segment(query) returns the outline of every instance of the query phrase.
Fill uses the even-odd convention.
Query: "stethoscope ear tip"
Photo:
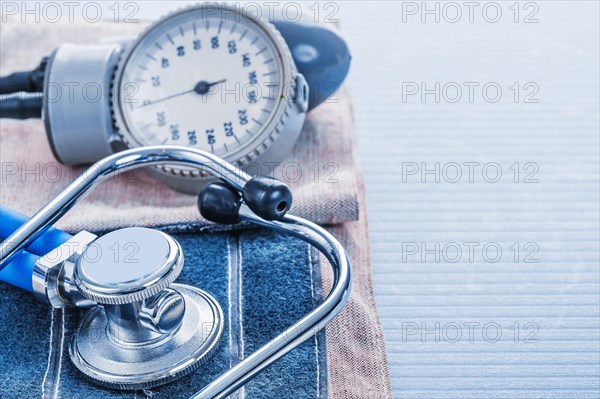
[[[234,224],[240,221],[239,213],[242,201],[259,217],[266,220],[281,220],[291,208],[292,202],[292,192],[286,184],[269,176],[254,176],[248,180],[241,192],[222,182],[211,183],[204,188],[198,198],[198,207],[202,216],[210,221],[222,224]]]
[[[198,208],[202,216],[209,221],[221,224],[234,224],[240,222],[239,211],[242,201],[240,193],[226,184],[221,182],[216,182],[208,185],[202,190],[198,197]]]
[[[292,193],[288,186],[283,182],[268,176],[253,176],[245,185],[242,192],[243,199],[254,213],[265,220],[281,220],[290,209],[292,204]]]

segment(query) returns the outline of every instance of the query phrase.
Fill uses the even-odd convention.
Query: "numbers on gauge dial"
[[[126,64],[121,81],[122,98],[130,98],[122,105],[123,115],[129,130],[143,145],[172,144],[196,147],[223,156],[242,147],[262,131],[272,118],[283,90],[279,52],[263,31],[244,19],[237,22],[206,18],[170,26],[157,26],[155,34],[149,35],[139,43]]]

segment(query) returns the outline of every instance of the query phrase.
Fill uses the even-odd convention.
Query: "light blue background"
[[[431,14],[423,24],[418,13],[402,22],[402,2],[341,2],[340,21],[354,56],[349,80],[356,116],[359,152],[366,176],[376,298],[383,323],[393,388],[397,398],[598,398],[600,394],[599,294],[599,2],[536,2],[538,24],[513,23],[512,2],[498,2],[504,14],[497,24],[485,22],[478,7],[474,22],[446,23],[435,23]],[[402,100],[402,82],[427,82],[428,88],[453,82],[497,82],[504,91],[498,103],[488,103],[477,94],[473,102],[435,102],[431,94],[422,102],[418,95]],[[430,254],[423,263],[419,254],[408,256],[410,243],[435,249],[435,242],[441,245],[479,242],[472,264],[465,252],[457,263],[451,263],[456,253],[441,254],[439,263]],[[509,87],[515,82],[538,84],[537,103],[514,103]],[[522,182],[525,162],[537,164],[536,183],[514,183],[510,166],[519,161]],[[413,163],[433,168],[437,162],[448,167],[437,184],[433,175],[402,175]],[[519,242],[522,258],[526,242],[538,245],[537,263],[514,262],[511,244]],[[455,178],[451,163],[480,162],[473,184],[469,182],[466,167],[459,183],[445,182]],[[481,174],[482,165],[494,162],[500,165],[504,174],[498,183],[486,183]],[[495,264],[485,260],[480,249],[487,243],[496,243],[503,251],[503,258]],[[526,322],[539,327],[534,342],[524,343]],[[495,322],[502,327],[502,339],[494,344],[495,326]],[[466,323],[478,323],[471,341]],[[514,342],[513,324],[519,322],[519,343]],[[454,343],[457,332],[455,323],[462,327],[462,337]],[[482,328],[488,324],[488,334],[482,337]],[[486,178],[494,178],[491,168]],[[416,324],[418,331],[409,336]]]

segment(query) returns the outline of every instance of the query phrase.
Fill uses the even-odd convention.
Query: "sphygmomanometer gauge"
[[[42,115],[51,147],[56,158],[64,164],[77,165],[93,163],[113,153],[130,148],[154,145],[178,145],[204,150],[238,166],[245,167],[251,174],[268,174],[272,167],[289,155],[301,131],[309,103],[308,85],[293,59],[288,45],[276,27],[258,13],[253,14],[246,8],[213,3],[202,3],[172,13],[153,24],[134,40],[92,45],[63,44],[54,51],[48,60],[44,78]],[[159,178],[178,190],[196,193],[204,186],[204,175],[196,169],[171,165],[154,170]],[[301,40],[301,34],[292,29],[290,37],[296,41]],[[76,90],[63,90],[72,86],[73,81],[77,83]]]
[[[104,38],[97,44],[61,44],[32,71],[23,71],[0,77],[0,118],[26,119],[41,116],[52,152],[57,160],[66,165],[88,165],[122,150],[155,145],[174,145],[203,150],[245,169],[249,174],[267,175],[290,154],[300,134],[306,113],[323,102],[338,90],[348,72],[351,58],[347,45],[334,29],[304,18],[298,21],[274,18],[272,22],[264,18],[267,14],[258,8],[212,3],[202,3],[173,12],[152,25],[135,39]],[[205,184],[203,171],[180,165],[175,159],[173,164],[151,169],[173,188],[197,194]]]
[[[167,16],[150,27],[130,46],[120,59],[112,90],[114,120],[119,136],[127,147],[155,145],[182,145],[210,152],[228,161],[241,165],[251,162],[266,164],[279,161],[290,152],[300,132],[307,106],[308,95],[305,80],[297,71],[286,43],[272,24],[233,7],[206,4],[184,9]],[[199,175],[196,170],[174,166],[162,168],[163,173],[179,178],[179,185],[186,185],[185,179]]]

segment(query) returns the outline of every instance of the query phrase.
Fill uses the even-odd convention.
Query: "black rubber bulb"
[[[226,185],[225,183],[218,182],[207,185],[201,192],[198,198],[198,207],[201,214],[204,218],[210,221],[223,224],[234,224],[240,222],[239,214],[239,210],[242,200],[240,193]]]
[[[242,192],[242,195],[245,202],[254,213],[266,220],[277,220],[282,219],[292,206],[292,193],[288,186],[284,183],[276,179],[266,176],[253,176],[245,185]]]

